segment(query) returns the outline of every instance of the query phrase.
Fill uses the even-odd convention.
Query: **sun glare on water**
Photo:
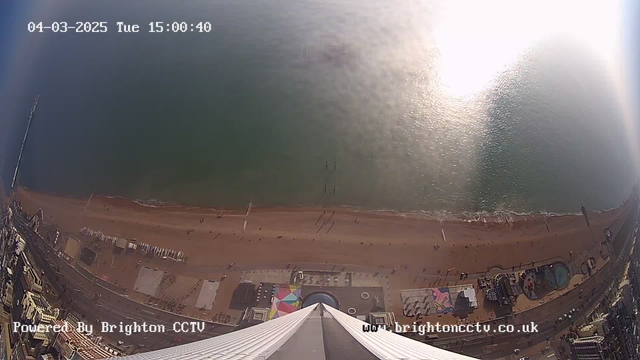
[[[540,40],[553,37],[563,37],[583,43],[594,51],[594,55],[601,56],[609,67],[615,67],[613,63],[617,55],[620,12],[620,5],[618,0],[602,1],[553,0],[531,1],[518,1],[498,0],[496,1],[455,1],[450,3],[435,31],[435,40],[439,53],[438,75],[442,90],[446,95],[462,98],[470,96],[489,88],[500,74],[512,68],[523,54]]]

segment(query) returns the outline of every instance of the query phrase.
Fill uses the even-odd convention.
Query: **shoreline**
[[[461,211],[457,212],[443,211],[426,211],[422,210],[408,211],[389,209],[370,209],[347,205],[321,206],[297,205],[277,206],[258,206],[251,204],[251,212],[300,212],[320,210],[331,211],[338,211],[357,214],[364,216],[395,216],[405,218],[411,218],[444,222],[453,222],[489,224],[513,224],[549,218],[583,216],[582,212],[550,212],[545,210],[539,211],[521,212],[508,210],[480,211]],[[154,199],[136,199],[115,195],[93,194],[91,200],[102,200],[133,208],[162,211],[184,211],[202,213],[211,213],[231,215],[246,214],[246,208],[231,208],[207,206],[199,206],[161,201]],[[89,197],[77,197],[70,195],[51,193],[30,189],[24,186],[19,186],[18,191],[23,191],[40,196],[48,196],[67,199],[74,201],[88,201]],[[597,210],[588,210],[588,213],[603,214],[617,210],[625,206],[632,193],[623,202],[616,207]]]
[[[415,215],[373,211],[359,212],[344,209],[300,208],[255,208],[247,215],[246,211],[220,211],[215,209],[176,207],[146,207],[127,200],[94,196],[87,207],[88,201],[39,193],[20,188],[16,194],[24,209],[31,214],[42,208],[46,222],[58,226],[67,234],[74,234],[84,227],[101,231],[106,235],[138,239],[149,244],[181,251],[189,258],[190,265],[234,262],[238,264],[273,262],[298,262],[337,263],[379,267],[423,269],[427,273],[449,268],[454,264],[469,273],[480,272],[495,266],[509,267],[554,256],[568,257],[570,253],[581,254],[600,247],[604,229],[610,228],[614,235],[622,224],[620,220],[628,210],[628,201],[621,207],[606,213],[590,213],[590,228],[581,215],[548,217],[538,216],[515,217],[510,221],[494,222],[451,220],[442,220]]]
[[[60,232],[63,239],[59,244],[59,251],[66,251],[65,239],[73,237],[86,247],[97,249],[96,261],[88,271],[118,286],[134,289],[136,277],[131,275],[140,264],[165,271],[184,280],[221,279],[227,275],[234,281],[223,281],[215,311],[223,311],[242,275],[241,269],[267,270],[298,264],[319,264],[315,266],[333,270],[342,267],[363,269],[387,276],[384,288],[386,307],[397,314],[403,313],[399,294],[406,289],[458,285],[461,272],[475,275],[522,270],[551,261],[565,261],[575,279],[580,279],[581,265],[590,258],[595,258],[599,267],[606,263],[610,255],[604,244],[604,229],[609,228],[616,237],[633,207],[634,202],[627,200],[623,206],[604,213],[589,213],[590,227],[581,215],[557,216],[549,218],[530,216],[503,223],[489,223],[458,221],[441,221],[424,217],[371,211],[357,212],[342,209],[330,210],[319,208],[253,208],[248,216],[246,211],[225,211],[220,218],[216,209],[163,206],[148,207],[120,198],[93,196],[90,201],[52,195],[19,188],[16,194],[26,212],[32,214],[42,208],[45,222]],[[83,226],[106,234],[182,252],[188,260],[181,264],[128,252],[117,253],[78,233]],[[472,316],[476,320],[493,319],[499,314],[484,307]],[[522,301],[519,309],[530,309],[538,302]],[[406,322],[410,318],[398,317]],[[135,293],[142,300],[143,295]]]

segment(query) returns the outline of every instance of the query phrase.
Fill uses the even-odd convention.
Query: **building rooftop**
[[[600,343],[604,341],[604,337],[602,336],[588,336],[590,337],[586,337],[575,339],[574,339],[570,342],[573,344],[582,344],[591,343],[595,342]]]
[[[113,357],[113,354],[106,350],[101,346],[85,335],[77,331],[76,327],[69,323],[68,326],[69,331],[60,331],[57,341],[61,343],[65,343],[76,349],[77,353],[85,359],[101,359]],[[65,322],[61,320],[54,320],[51,324],[63,326]]]
[[[36,306],[43,309],[47,309],[49,306],[49,305],[42,297],[37,294],[31,293],[32,294],[31,297],[33,301]]]

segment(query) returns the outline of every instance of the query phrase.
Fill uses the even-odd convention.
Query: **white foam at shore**
[[[120,200],[131,201],[141,206],[147,207],[151,207],[155,208],[169,206],[181,206],[179,205],[173,204],[155,199],[131,199],[120,196],[102,195],[98,195],[101,197],[111,199],[118,199]]]
[[[432,211],[426,211],[420,210],[412,211],[408,211],[388,209],[369,209],[346,205],[337,205],[330,208],[340,208],[351,211],[362,212],[371,212],[390,213],[400,216],[418,216],[430,219],[435,219],[439,221],[456,221],[498,223],[513,222],[518,218],[529,217],[533,218],[537,217],[582,216],[582,212],[560,212],[538,211],[525,212],[508,210],[482,211],[465,211],[455,212],[442,210]],[[168,202],[155,199],[131,199],[120,196],[104,195],[98,195],[104,198],[130,201],[141,206],[153,208],[170,207],[189,209],[199,209],[215,211],[223,209],[203,206],[192,206]],[[312,206],[300,205],[298,206],[268,206],[265,208],[315,208]],[[590,212],[603,213],[614,210],[623,205],[621,203],[618,207],[596,210],[589,210]],[[261,206],[253,204],[254,209]],[[241,210],[232,208],[227,210]],[[323,207],[315,207],[320,209]]]
[[[341,208],[352,211],[361,212],[369,212],[392,213],[399,216],[419,216],[430,219],[436,219],[440,221],[450,221],[487,222],[496,223],[513,222],[517,220],[516,218],[529,217],[533,218],[542,216],[547,217],[572,216],[583,216],[580,212],[570,213],[541,211],[533,212],[522,212],[505,210],[487,211],[479,211],[475,212],[469,211],[454,212],[441,210],[439,211],[403,211],[388,209],[368,209],[345,205],[333,206],[333,208]],[[174,207],[188,209],[195,209],[218,210],[212,207],[183,205],[152,199],[129,199],[119,196],[102,196],[106,198],[119,199],[133,202],[141,206],[154,208],[167,207]],[[275,206],[266,208],[314,208],[311,206],[299,205],[301,206]],[[601,213],[617,209],[612,207],[611,209],[591,210],[600,214]],[[253,205],[253,207],[261,207]]]

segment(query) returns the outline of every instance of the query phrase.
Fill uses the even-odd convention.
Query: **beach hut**
[[[122,249],[128,248],[127,247],[127,240],[123,238],[116,238],[114,242],[114,244],[117,248]]]

